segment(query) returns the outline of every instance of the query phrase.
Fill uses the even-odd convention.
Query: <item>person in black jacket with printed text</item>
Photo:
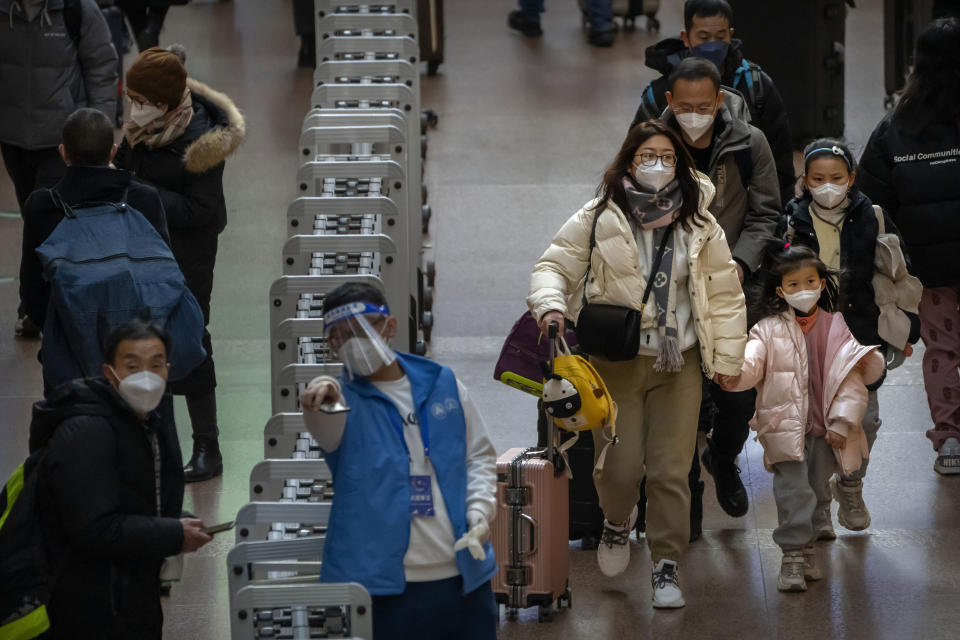
[[[164,558],[196,550],[211,540],[196,518],[181,518],[184,484],[176,429],[156,411],[166,388],[168,339],[163,330],[138,320],[118,327],[107,341],[102,378],[78,380],[62,385],[50,398],[34,405],[30,434],[30,451],[44,450],[36,472],[40,478],[37,508],[55,579],[48,608],[51,639],[161,640],[163,618],[160,603],[160,573]]]
[[[960,253],[960,20],[942,17],[923,29],[916,44],[914,67],[898,107],[875,127],[861,158],[857,184],[870,199],[888,212],[902,234],[913,270],[924,286],[920,307],[921,335],[925,345],[922,370],[934,427],[926,433],[938,454],[933,468],[941,474],[960,474],[960,277],[957,257]]]
[[[124,124],[124,138],[115,160],[117,166],[130,170],[140,179],[156,187],[164,204],[173,252],[186,279],[187,285],[198,301],[208,324],[219,235],[227,224],[223,182],[225,159],[237,149],[245,135],[245,121],[230,98],[187,76],[181,47],[175,52],[152,47],[141,54],[127,72],[127,93],[131,101],[129,120]],[[222,473],[222,459],[219,448],[215,390],[216,382],[210,334],[205,330],[203,345],[209,357],[188,376],[172,385],[174,394],[185,395],[193,431],[193,454],[185,469],[187,482],[206,480]]]

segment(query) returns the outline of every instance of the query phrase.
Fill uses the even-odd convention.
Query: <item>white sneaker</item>
[[[805,546],[803,550],[804,561],[803,574],[806,581],[816,581],[822,579],[822,572],[818,561],[815,546],[811,544]]]
[[[686,606],[678,582],[678,564],[674,561],[661,559],[657,564],[652,574],[651,580],[653,589],[652,594],[654,608],[680,608]]]
[[[780,571],[778,577],[778,590],[787,592],[798,591],[806,591],[807,587],[804,575],[805,558],[802,550],[795,551],[784,551]]]
[[[871,523],[870,515],[862,497],[862,481],[858,480],[856,485],[849,485],[840,480],[839,476],[835,475],[830,478],[829,484],[832,496],[838,503],[838,521],[844,527],[853,531],[860,531],[866,529]]]
[[[628,565],[630,558],[629,537],[638,516],[638,510],[635,505],[627,521],[614,523],[604,520],[604,527],[597,553],[598,566],[603,574],[609,577],[614,577],[624,572]]]
[[[935,471],[941,474],[946,475],[960,474],[960,441],[956,438],[951,437],[944,440],[940,447],[934,466]]]

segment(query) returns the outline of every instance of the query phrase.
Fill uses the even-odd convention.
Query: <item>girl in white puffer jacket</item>
[[[779,523],[772,536],[784,552],[777,587],[782,591],[806,591],[806,581],[821,578],[813,542],[829,522],[831,492],[836,493],[834,471],[850,474],[860,468],[862,459],[868,456],[867,441],[861,425],[867,405],[867,386],[883,376],[884,360],[877,348],[863,346],[853,337],[841,313],[830,313],[818,305],[832,308],[837,298],[837,287],[832,273],[810,248],[780,243],[767,253],[756,296],[757,316],[765,316],[750,331],[742,373],[733,377],[721,376],[720,385],[731,392],[757,388],[756,414],[750,423],[763,447],[765,467],[774,473],[773,487]]]

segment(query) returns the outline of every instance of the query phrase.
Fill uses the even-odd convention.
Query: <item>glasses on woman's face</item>
[[[125,94],[132,103],[142,107],[149,103],[147,101],[139,97],[135,97],[125,90]]]
[[[654,166],[659,158],[665,167],[674,167],[676,164],[676,155],[673,153],[658,154],[650,152],[644,152],[637,155],[635,159],[639,158],[638,163],[644,166]]]

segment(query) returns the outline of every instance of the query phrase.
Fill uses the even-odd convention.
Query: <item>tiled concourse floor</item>
[[[531,266],[562,222],[591,196],[601,171],[617,149],[651,71],[642,66],[643,49],[659,36],[645,32],[621,33],[613,49],[599,50],[586,46],[574,1],[550,0],[544,20],[545,38],[531,42],[508,32],[504,23],[510,0],[447,0],[447,60],[437,77],[423,80],[423,104],[438,111],[441,126],[430,134],[427,179],[434,216],[432,240],[438,269],[433,357],[453,367],[478,400],[499,451],[534,442],[535,410],[532,400],[492,380],[492,369],[503,337],[521,312]],[[960,478],[941,478],[932,471],[933,454],[923,434],[930,424],[917,356],[891,375],[880,394],[883,422],[864,492],[874,520],[869,530],[855,534],[838,527],[839,540],[820,544],[826,577],[803,595],[780,595],[775,582],[780,555],[770,536],[777,519],[769,474],[762,468],[760,446],[751,441],[740,461],[752,504],[746,517],[731,520],[718,509],[708,476],[703,539],[692,545],[681,566],[687,608],[655,613],[650,606],[649,558],[643,543],[632,542],[633,562],[623,578],[602,578],[591,554],[571,546],[574,607],[548,624],[537,624],[534,611],[501,625],[500,638],[601,639],[620,638],[947,639],[960,637],[960,546]],[[267,289],[279,272],[286,206],[295,196],[298,133],[311,88],[310,71],[296,69],[290,0],[236,0],[224,3],[198,0],[171,10],[161,43],[184,42],[190,74],[231,95],[248,117],[249,141],[227,165],[226,184],[230,222],[220,241],[212,321],[219,382],[218,395],[226,470],[223,478],[187,488],[186,504],[209,523],[230,519],[246,500],[249,468],[262,456],[262,428],[270,413]],[[20,227],[17,216],[0,216],[0,477],[5,478],[25,454],[30,407],[41,391],[36,341],[13,340]],[[189,558],[184,579],[166,604],[166,639],[222,640],[229,637],[224,557],[234,538],[229,533]],[[882,112],[881,1],[864,0],[848,19],[847,135],[858,151]],[[661,14],[664,35],[680,31],[679,0],[664,0]],[[6,173],[0,173],[0,212],[16,212],[16,203]],[[189,448],[189,428],[182,399],[177,409],[182,441]]]

